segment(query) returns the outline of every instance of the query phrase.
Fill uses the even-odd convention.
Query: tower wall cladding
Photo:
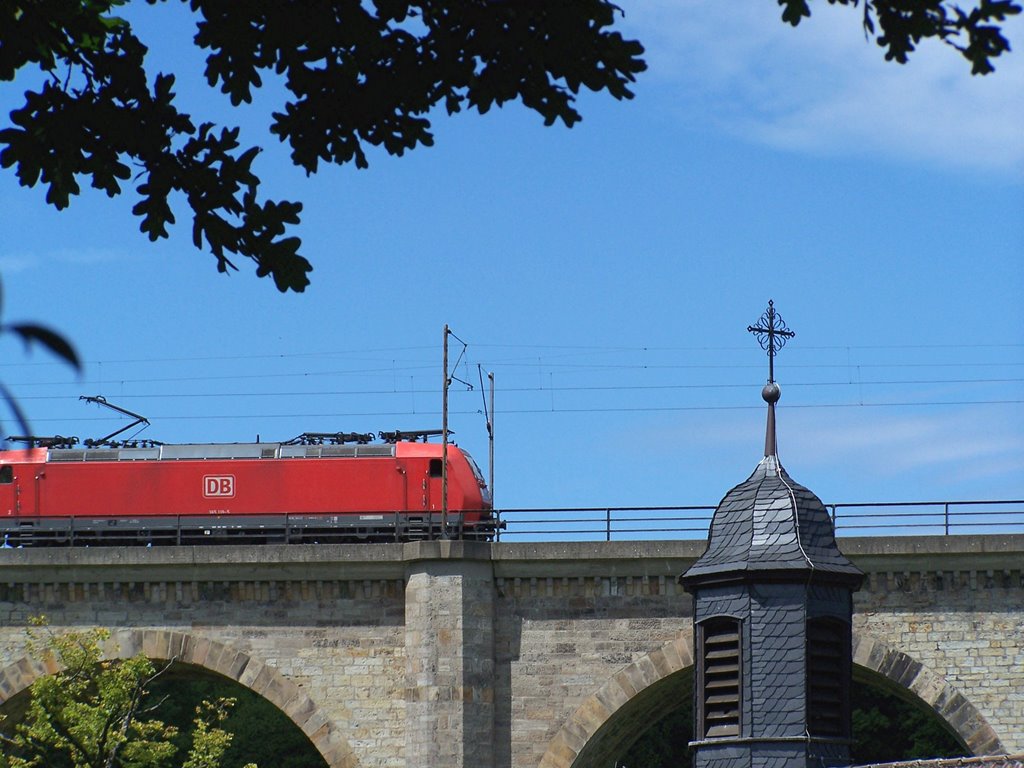
[[[121,655],[140,650],[161,659],[172,656],[226,675],[264,695],[304,729],[332,766],[459,766],[517,768],[595,764],[690,692],[692,659],[691,602],[675,579],[703,550],[704,542],[496,545],[435,542],[404,545],[171,550],[3,551],[0,561],[0,696],[9,699],[47,669],[28,661],[25,629],[31,616],[45,614],[55,629],[99,626],[114,629]],[[976,754],[997,749],[1024,752],[1024,536],[843,540],[842,547],[869,578],[855,600],[854,659],[863,675],[908,689],[942,714]]]

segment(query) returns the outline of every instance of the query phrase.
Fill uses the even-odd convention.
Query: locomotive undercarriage
[[[438,513],[431,515],[412,515],[405,513],[382,513],[317,516],[305,515],[213,516],[187,516],[160,518],[43,518],[0,521],[0,547],[177,546],[248,544],[390,543],[444,538],[483,541],[493,541],[497,526],[496,521],[488,520],[467,522],[461,513],[448,513],[446,526]]]

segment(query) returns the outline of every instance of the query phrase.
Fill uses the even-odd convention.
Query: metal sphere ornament
[[[769,404],[774,404],[779,401],[781,394],[781,389],[778,384],[772,381],[767,383],[763,388],[761,395],[764,401]]]

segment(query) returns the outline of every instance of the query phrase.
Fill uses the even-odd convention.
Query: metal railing
[[[550,541],[705,540],[715,506],[680,506],[540,508],[510,508],[494,510],[493,519],[463,524],[460,513],[451,513],[446,528],[437,512],[412,518],[405,512],[341,515],[325,517],[307,515],[175,516],[131,519],[67,517],[0,521],[0,548],[27,546],[166,545],[225,544],[387,542],[442,538],[467,538],[502,541]],[[896,502],[843,503],[825,505],[839,536],[1024,534],[1024,500],[986,500],[980,501]]]
[[[643,507],[511,508],[494,510],[499,522],[496,538],[501,541],[568,541],[674,539],[706,539],[715,506],[649,506]],[[825,507],[832,517],[838,536],[945,535],[1024,533],[1024,500],[985,500],[981,501],[883,502],[829,504]]]

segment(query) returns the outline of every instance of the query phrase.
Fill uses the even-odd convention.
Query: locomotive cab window
[[[9,484],[13,482],[13,467],[9,465],[0,466],[0,484]]]
[[[440,478],[443,474],[443,463],[441,459],[435,459],[430,459],[429,466],[429,476],[433,478]]]

